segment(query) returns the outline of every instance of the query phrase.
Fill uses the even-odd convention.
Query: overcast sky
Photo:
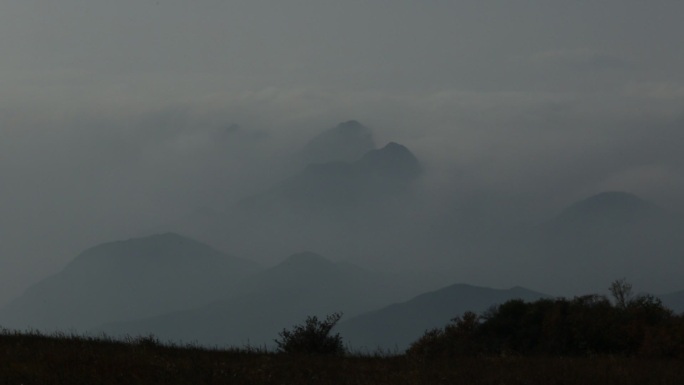
[[[603,190],[628,190],[675,210],[684,211],[684,45],[684,2],[670,1],[403,1],[329,1],[125,0],[115,1],[71,0],[5,0],[0,5],[0,305],[46,274],[56,271],[81,250],[100,242],[144,234],[203,207],[220,208],[283,177],[274,165],[313,134],[354,118],[375,130],[379,144],[392,140],[408,145],[430,168],[434,184],[467,196],[477,194],[505,195],[526,203],[542,218],[572,201]]]

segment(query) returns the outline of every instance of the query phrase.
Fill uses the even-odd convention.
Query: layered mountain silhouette
[[[480,313],[495,305],[514,299],[521,299],[527,301],[533,301],[547,296],[541,293],[519,287],[503,290],[460,284],[455,284],[442,289],[420,295],[408,301],[391,305],[347,320],[341,323],[338,330],[355,349],[372,351],[403,351],[413,342],[417,340],[426,330],[443,327],[452,319],[468,311]]]
[[[348,317],[380,306],[407,293],[398,293],[393,283],[383,276],[346,263],[334,263],[314,253],[306,252],[292,255],[276,266],[253,276],[248,283],[237,289],[225,299],[194,309],[141,320],[104,325],[102,330],[113,335],[133,335],[153,333],[163,340],[195,342],[205,345],[262,346],[273,346],[273,340],[282,329],[300,323],[309,315],[323,316],[335,312],[342,312]]]
[[[465,285],[454,285],[398,303],[418,293],[417,285],[340,261],[356,261],[360,266],[411,267],[413,276],[430,269],[441,270],[430,277],[433,289],[439,282],[518,282],[556,294],[603,293],[613,280],[624,277],[637,289],[665,293],[681,287],[681,273],[684,269],[684,218],[628,192],[603,192],[571,204],[549,220],[536,226],[499,225],[496,208],[466,207],[472,202],[429,202],[422,207],[421,183],[424,167],[408,148],[393,141],[377,149],[370,130],[357,121],[348,121],[313,138],[299,153],[298,172],[283,176],[280,182],[235,204],[226,211],[194,221],[180,232],[249,259],[274,265],[268,268],[225,254],[195,240],[173,233],[103,244],[84,251],[58,273],[33,286],[0,311],[0,326],[49,330],[99,330],[117,334],[156,334],[162,339],[216,345],[270,344],[281,329],[301,322],[308,316],[345,312],[339,331],[356,349],[404,349],[428,328],[440,327],[467,310],[480,311],[514,297],[532,301],[545,295],[521,288],[498,290]],[[665,304],[678,311],[684,311],[684,293],[676,292],[660,296]],[[475,205],[488,206],[486,198]],[[275,258],[291,256],[276,263]]]
[[[366,153],[376,148],[371,129],[354,120],[341,123],[333,128],[323,132],[309,141],[301,151],[301,157],[305,164],[322,163],[326,163],[332,161],[341,161],[352,162],[358,160]]]
[[[405,146],[395,143],[390,143],[382,148],[366,152],[361,158],[353,162],[339,161],[311,164],[298,174],[285,179],[266,191],[244,199],[224,213],[201,223],[196,223],[188,230],[193,236],[245,257],[263,261],[271,261],[273,256],[294,253],[300,250],[314,249],[334,259],[341,257],[352,258],[364,253],[372,253],[381,249],[378,234],[392,234],[393,238],[402,239],[399,235],[393,233],[396,225],[405,225],[405,207],[411,207],[413,187],[422,174],[423,169],[416,157]]]
[[[85,250],[60,272],[32,286],[21,296],[0,310],[0,325],[21,329],[29,327],[44,330],[85,330],[106,322],[147,317],[202,305],[222,297],[241,279],[258,271],[260,267],[255,263],[227,255],[197,241],[172,233],[166,233],[147,237],[107,243]]]
[[[391,142],[381,149],[369,151],[355,162],[330,162],[310,165],[301,173],[284,181],[264,194],[243,201],[240,207],[261,207],[270,205],[275,201],[281,204],[295,205],[299,208],[319,209],[324,207],[331,210],[365,205],[401,192],[422,173],[422,168],[417,159],[405,146]]]

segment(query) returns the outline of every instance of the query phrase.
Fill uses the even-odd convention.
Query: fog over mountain
[[[0,48],[4,54],[0,77],[0,299],[0,326],[28,324],[84,328],[199,309],[213,301],[233,301],[235,277],[279,266],[285,257],[309,250],[335,265],[350,265],[385,276],[405,291],[402,300],[457,283],[497,289],[521,286],[554,296],[604,292],[612,280],[624,277],[639,291],[665,295],[682,291],[684,210],[684,50],[682,46],[684,2],[650,3],[628,0],[595,2],[509,1],[409,2],[384,3],[319,1],[122,1],[107,3],[35,0],[0,3]],[[141,301],[129,304],[134,291]]]
[[[357,121],[353,120],[341,123],[335,127],[320,134],[315,137],[308,142],[301,151],[301,156],[304,164],[324,163],[334,161],[344,161],[351,162],[360,158],[367,152],[376,148],[373,136],[372,131]]]
[[[564,273],[556,275],[558,286],[563,280],[575,290],[593,283],[594,290],[600,290],[599,282],[609,280],[613,276],[629,277],[637,287],[650,287],[660,292],[666,291],[668,287],[675,287],[684,266],[684,239],[680,236],[684,231],[684,217],[631,194],[622,192],[605,192],[572,204],[557,216],[541,226],[539,248],[532,252],[538,256],[538,263],[546,269],[556,268]]]
[[[28,327],[41,330],[87,330],[105,323],[159,315],[206,304],[223,297],[249,275],[258,271],[260,267],[255,263],[227,255],[205,245],[176,234],[168,233],[148,237],[108,243],[93,247],[80,254],[60,272],[43,280],[31,287],[21,296],[0,310],[0,322],[3,326],[23,329]]]
[[[362,269],[350,264],[334,263],[315,253],[305,252],[291,255],[279,264],[254,276],[243,286],[227,293],[224,298],[207,305],[165,315],[133,321],[107,324],[100,329],[111,335],[142,335],[153,333],[163,340],[195,342],[205,345],[230,346],[273,346],[273,340],[283,328],[302,322],[306,315],[323,315],[341,311],[350,317],[406,296],[406,291],[388,277]]]
[[[232,250],[240,255],[269,263],[281,253],[294,253],[306,249],[316,250],[339,259],[355,259],[368,256],[379,250],[390,251],[398,234],[407,235],[413,225],[405,208],[415,205],[415,189],[423,170],[419,162],[407,147],[391,142],[382,148],[370,151],[352,162],[336,161],[310,164],[300,172],[276,184],[271,188],[244,199],[225,211],[199,215],[187,224],[181,224],[179,230],[228,250]]]

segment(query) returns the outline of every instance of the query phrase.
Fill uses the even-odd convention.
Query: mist
[[[315,136],[353,118],[372,130],[378,149],[393,141],[407,147],[425,168],[409,207],[402,208],[428,237],[431,222],[447,213],[456,217],[461,235],[470,227],[475,239],[549,221],[574,202],[604,191],[626,191],[679,215],[684,212],[684,160],[680,147],[684,139],[684,51],[679,43],[683,5],[609,1],[598,4],[568,4],[557,2],[398,2],[392,3],[305,1],[281,2],[121,2],[105,4],[71,0],[55,4],[45,1],[6,2],[0,5],[3,63],[0,73],[0,182],[0,305],[8,302],[36,282],[59,271],[83,250],[100,243],[192,227],[198,215],[229,212],[238,202],[263,193],[307,169],[296,155]],[[489,250],[480,259],[474,249],[464,248],[452,259],[447,243],[432,247],[426,240],[393,256],[379,246],[393,240],[393,234],[369,234],[355,245],[357,256],[330,245],[327,257],[389,271],[463,271],[443,279],[499,287],[526,285],[523,274],[508,274],[518,262],[505,260],[508,248]],[[272,266],[295,250],[251,254],[247,245],[211,243],[222,251]],[[643,290],[680,291],[673,281],[649,280],[640,281]],[[543,270],[531,280],[534,289],[554,290],[552,273]],[[281,229],[280,237],[291,238],[296,230]],[[570,286],[556,288],[556,293],[575,293]]]

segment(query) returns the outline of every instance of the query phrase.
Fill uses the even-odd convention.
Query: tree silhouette
[[[616,304],[619,308],[626,309],[632,299],[632,285],[627,282],[625,278],[621,278],[611,283],[609,289],[615,301]]]

